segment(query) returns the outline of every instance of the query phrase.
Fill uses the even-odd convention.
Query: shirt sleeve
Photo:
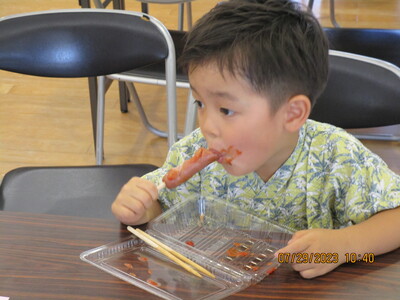
[[[342,219],[341,222],[344,223],[357,224],[369,218],[373,215],[381,211],[398,207],[400,206],[400,176],[394,173],[381,158],[362,145],[357,144],[355,150],[352,154],[355,164],[352,169],[351,176],[349,180],[347,197],[344,206],[339,206],[336,210]]]
[[[310,158],[313,171],[310,175],[316,177],[309,181],[317,181],[318,185],[313,185],[312,193],[317,196],[310,198],[307,204],[307,216],[309,228],[321,227],[326,228],[340,228],[359,223],[369,218],[373,215],[383,210],[395,208],[400,206],[400,176],[391,171],[383,160],[367,148],[358,140],[346,133],[342,132],[329,137],[322,143],[313,144],[314,156]]]

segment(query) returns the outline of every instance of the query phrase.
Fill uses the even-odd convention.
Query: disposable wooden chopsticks
[[[127,229],[136,236],[161,253],[166,256],[179,265],[189,272],[193,274],[198,277],[202,278],[201,274],[199,273],[190,266],[191,265],[195,267],[200,271],[209,276],[215,279],[215,276],[202,267],[172,249],[159,241],[153,237],[144,232],[139,229],[135,229],[128,225]]]
[[[157,240],[157,239],[143,231],[139,229],[135,229],[160,246],[174,255],[186,263],[192,266],[204,274],[210,277],[215,278],[215,276],[207,270],[201,266],[186,257],[180,253],[174,250],[168,246]]]
[[[151,240],[141,232],[140,232],[129,226],[127,228],[129,231],[159,252],[166,256],[189,272],[197,276],[198,277],[202,278],[201,274],[200,274],[195,270],[187,264],[182,261],[172,254]]]

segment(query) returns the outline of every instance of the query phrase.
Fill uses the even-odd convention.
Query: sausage
[[[168,189],[175,188],[186,181],[190,178],[195,174],[216,160],[220,163],[224,163],[231,164],[231,161],[242,153],[238,150],[236,150],[231,146],[226,150],[221,150],[221,152],[213,149],[199,148],[195,153],[193,157],[185,161],[179,166],[168,171],[168,173],[164,176],[162,180]]]
[[[193,157],[185,161],[179,166],[168,171],[168,172],[162,179],[166,187],[170,189],[178,186],[186,181],[198,172],[211,163],[218,160],[222,157],[221,153],[213,149],[199,148],[195,153]]]

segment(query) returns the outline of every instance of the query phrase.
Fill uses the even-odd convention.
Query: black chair
[[[14,169],[6,174],[0,186],[0,209],[10,211],[18,211],[86,217],[115,219],[111,211],[111,205],[117,194],[123,185],[133,176],[141,176],[157,168],[156,166],[148,164],[137,164],[135,165],[90,166],[78,167],[26,167]]]
[[[190,30],[192,26],[192,13],[191,2],[195,0],[136,0],[141,2],[142,12],[149,14],[148,4],[152,3],[159,4],[179,4],[178,21],[178,29],[183,31],[184,15],[184,9],[185,3],[187,10],[187,25]],[[109,5],[112,0],[93,0],[94,4],[96,8],[105,8]],[[120,9],[125,9],[125,0],[113,0],[113,8]],[[80,1],[80,5],[83,7],[90,7],[90,0]]]
[[[92,101],[92,121],[95,139],[96,160],[97,164],[101,164],[103,159],[103,134],[104,112],[105,75],[123,72],[155,63],[162,63],[165,68],[165,78],[167,93],[168,119],[168,141],[171,146],[177,139],[176,104],[176,68],[174,43],[167,29],[156,19],[143,13],[118,10],[90,9],[47,11],[5,17],[0,19],[0,69],[25,74],[49,77],[97,77],[99,82],[96,101]],[[117,48],[119,55],[114,55]]]
[[[340,26],[336,20],[335,11],[335,0],[329,0],[330,18],[331,23],[337,28],[340,27]],[[309,0],[308,3],[308,7],[311,11],[313,8],[314,0]]]
[[[133,100],[142,122],[148,130],[157,135],[164,138],[168,136],[166,132],[154,127],[148,119],[138,94],[130,78],[136,78],[137,82],[140,77],[140,82],[150,84],[161,85],[165,85],[165,69],[162,63],[157,63],[120,73],[107,76],[107,79],[118,80],[124,84],[122,88],[120,85],[120,104],[122,112],[128,112],[128,102]],[[183,134],[178,133],[178,138],[181,138],[194,130],[196,126],[196,106],[191,91],[187,73],[177,64],[176,73],[176,87],[188,89],[187,106],[184,130]],[[178,59],[182,53],[186,40],[186,32],[177,30],[169,30],[171,36],[175,46],[176,59]],[[128,92],[125,91],[125,86],[128,90]]]
[[[379,29],[357,28],[324,28],[325,33],[329,39],[330,49],[358,54],[383,60],[394,64],[400,68],[400,29]]]
[[[326,88],[317,101],[311,112],[310,118],[315,120],[329,123],[346,129],[357,128],[365,128],[376,127],[400,124],[400,69],[396,66],[387,62],[373,58],[350,53],[331,50],[329,55],[330,65],[328,82]],[[374,139],[387,139],[387,137],[380,137],[378,136]],[[400,140],[397,136],[390,140]]]
[[[400,68],[400,29],[380,29],[358,28],[323,28],[328,38],[330,49],[358,54],[383,60],[394,64]],[[367,129],[361,131],[357,129],[357,137],[363,139],[397,140],[400,139],[396,134],[390,133],[383,133],[386,129]],[[375,101],[380,101],[377,97]]]
[[[166,71],[165,66],[161,63],[156,63],[147,66],[130,70],[121,74],[112,74],[106,77],[106,81],[105,85],[109,87],[114,79],[119,81],[120,104],[121,112],[128,112],[128,102],[133,101],[137,109],[142,122],[149,131],[163,138],[169,137],[170,133],[159,129],[152,125],[147,116],[133,82],[138,82],[146,84],[159,85],[166,85]],[[177,60],[182,53],[186,40],[186,32],[182,31],[183,25],[183,7],[186,2],[188,10],[188,28],[192,27],[191,12],[191,2],[195,0],[137,0],[142,2],[142,12],[148,13],[148,3],[154,3],[165,4],[178,3],[180,8],[179,25],[179,30],[169,30],[175,47],[175,53]],[[189,91],[187,102],[186,120],[183,134],[178,134],[177,138],[181,138],[194,130],[196,126],[196,107],[191,92],[187,74],[177,64],[176,69],[176,87],[188,89]],[[98,95],[93,91],[97,89],[97,84],[93,79],[89,79],[89,86],[91,102],[97,101]],[[125,0],[118,0],[113,2],[113,9],[125,9]],[[106,8],[110,1],[94,0],[95,8]],[[174,110],[168,113],[170,115],[174,114]],[[86,5],[90,6],[90,0]],[[173,145],[170,142],[169,146]]]
[[[109,87],[114,79],[119,81],[120,104],[121,112],[128,112],[128,102],[133,101],[137,109],[142,122],[148,130],[157,135],[164,138],[169,137],[170,133],[159,129],[153,126],[147,117],[138,94],[132,82],[132,78],[137,82],[156,85],[166,85],[166,70],[162,63],[156,63],[142,68],[138,68],[121,74],[114,74],[107,76],[105,85]],[[178,30],[169,30],[175,47],[175,51],[177,60],[182,52],[185,42],[185,36],[186,32],[182,31],[183,27],[183,10],[185,3],[187,7],[188,28],[192,28],[191,2],[195,0],[136,0],[142,2],[142,12],[148,13],[148,3],[170,4],[175,3],[179,4],[179,21]],[[183,134],[178,134],[177,137],[181,138],[194,130],[196,126],[196,107],[191,92],[187,74],[177,64],[176,69],[176,87],[188,89],[189,91],[187,102],[187,107],[185,124]],[[90,101],[92,103],[97,101],[97,82],[94,78],[89,78],[89,83]],[[111,0],[93,0],[94,4],[96,8],[105,8],[110,4]],[[125,0],[113,0],[112,9],[125,9]],[[80,2],[81,7],[88,8],[91,6],[89,0]],[[168,114],[173,114],[173,111]],[[169,146],[173,145],[170,142]]]

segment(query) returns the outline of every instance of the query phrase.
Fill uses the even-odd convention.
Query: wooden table
[[[117,221],[60,216],[10,212],[1,211],[0,219],[0,296],[8,296],[11,300],[20,299],[158,299],[159,298],[102,271],[80,260],[79,255],[86,250],[127,237],[129,233]],[[324,298],[347,299],[398,299],[400,292],[400,249],[390,253],[376,257],[374,263],[368,264],[362,262],[343,265],[325,276],[309,280],[303,279],[287,265],[283,265],[276,271],[259,283],[226,299],[277,299],[320,299]]]

